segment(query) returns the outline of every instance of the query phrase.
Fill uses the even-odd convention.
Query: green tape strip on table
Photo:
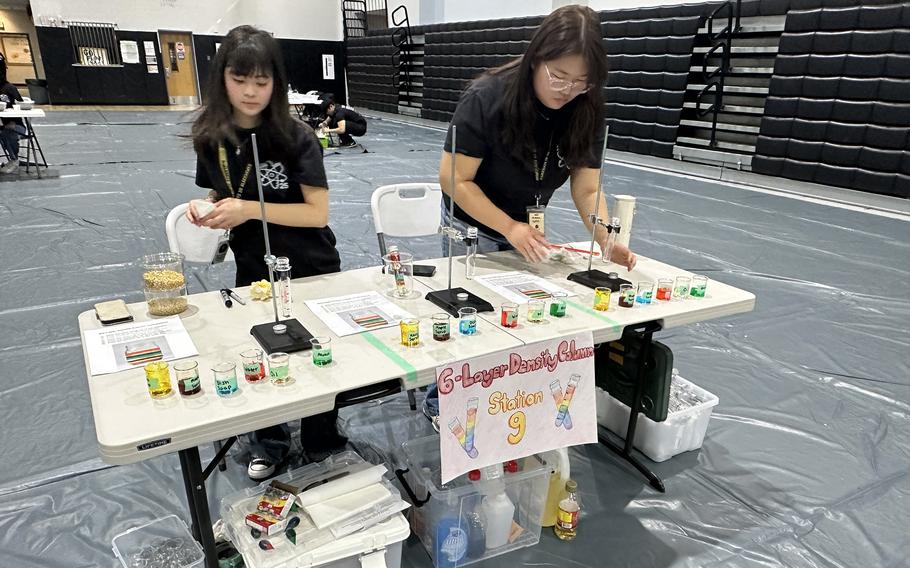
[[[412,365],[397,353],[387,346],[385,343],[370,332],[365,332],[360,334],[374,347],[385,355],[405,372],[405,379],[407,383],[416,382],[417,378],[417,371]]]
[[[602,312],[578,303],[571,300],[567,300],[567,304],[568,304],[579,310],[594,316],[606,322],[612,326],[612,332],[615,333],[621,331],[622,327],[621,325],[607,316]]]

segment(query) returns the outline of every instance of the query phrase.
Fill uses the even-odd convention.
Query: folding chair
[[[439,183],[406,183],[383,186],[375,189],[371,197],[371,206],[373,221],[376,230],[381,257],[387,254],[385,236],[398,237],[417,237],[438,234],[440,223],[440,212],[442,193]],[[416,401],[413,389],[408,389],[407,394],[411,410],[416,410]]]

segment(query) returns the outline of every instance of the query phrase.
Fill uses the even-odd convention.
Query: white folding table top
[[[345,295],[383,288],[380,266],[292,281],[293,314],[314,335],[331,335],[334,363],[321,369],[312,364],[309,351],[291,354],[290,365],[294,383],[279,388],[266,380],[258,384],[247,384],[243,379],[239,352],[259,345],[249,333],[251,326],[273,320],[272,302],[252,302],[226,309],[218,291],[189,296],[190,309],[182,320],[196,346],[203,393],[185,398],[176,393],[164,399],[152,400],[148,394],[142,367],[105,375],[87,377],[101,456],[107,463],[124,464],[334,409],[336,394],[400,377],[408,389],[435,381],[436,366],[518,346],[521,341],[494,325],[479,319],[477,336],[456,337],[446,342],[433,342],[429,315],[440,311],[416,292],[411,299],[393,301],[422,319],[420,347],[401,347],[399,326],[337,338],[304,304],[304,300]],[[220,397],[214,392],[211,366],[219,361],[236,361],[240,391],[229,398]],[[102,328],[91,310],[79,315],[80,331]],[[128,305],[135,321],[149,321],[145,302]],[[248,297],[248,288],[234,290],[243,297]],[[87,370],[89,357],[84,353]]]
[[[44,109],[17,110],[9,108],[0,112],[0,118],[43,118],[46,116]]]

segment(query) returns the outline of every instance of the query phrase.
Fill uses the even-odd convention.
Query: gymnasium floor
[[[573,476],[579,483],[584,511],[578,539],[564,544],[545,530],[539,545],[477,566],[703,567],[708,566],[905,566],[910,555],[907,503],[910,498],[910,238],[908,202],[814,187],[809,198],[611,162],[607,164],[606,192],[634,194],[639,199],[631,246],[639,253],[756,293],[757,305],[752,313],[665,332],[658,337],[672,348],[679,373],[719,396],[703,449],[652,466],[666,482],[667,494],[657,494],[600,446],[572,449]],[[114,468],[98,460],[76,317],[95,302],[113,297],[141,301],[139,272],[132,264],[142,254],[167,250],[163,218],[172,207],[202,193],[193,183],[194,155],[185,138],[191,116],[181,111],[55,110],[34,126],[59,178],[0,183],[0,402],[0,567],[115,567],[110,538],[126,529],[172,513],[188,518],[177,456],[172,455]],[[414,125],[375,117],[363,142],[369,153],[326,154],[331,190],[331,224],[337,235],[344,269],[376,265],[376,242],[369,214],[370,190],[383,184],[434,180],[443,133],[439,124]],[[428,422],[400,396],[345,410],[341,419],[354,447],[370,455],[390,455],[403,440],[431,433]],[[555,243],[585,238],[567,190],[559,190],[548,214],[548,236]],[[214,476],[207,486],[215,515],[221,496],[251,484],[235,454],[226,473]],[[192,293],[232,283],[231,266],[217,266],[190,279]],[[406,545],[403,566],[430,567],[429,557],[412,537]],[[437,239],[422,239],[407,246],[422,257],[439,256]]]

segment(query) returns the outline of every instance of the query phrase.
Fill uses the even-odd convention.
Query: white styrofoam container
[[[654,422],[643,414],[639,414],[633,444],[638,449],[655,462],[662,462],[680,453],[698,449],[702,446],[713,408],[719,401],[716,396],[681,377],[675,375],[673,381],[682,381],[695,391],[706,402],[675,412],[670,412],[664,422]],[[596,391],[597,413],[598,423],[620,436],[625,437],[628,425],[630,408],[598,387]]]

